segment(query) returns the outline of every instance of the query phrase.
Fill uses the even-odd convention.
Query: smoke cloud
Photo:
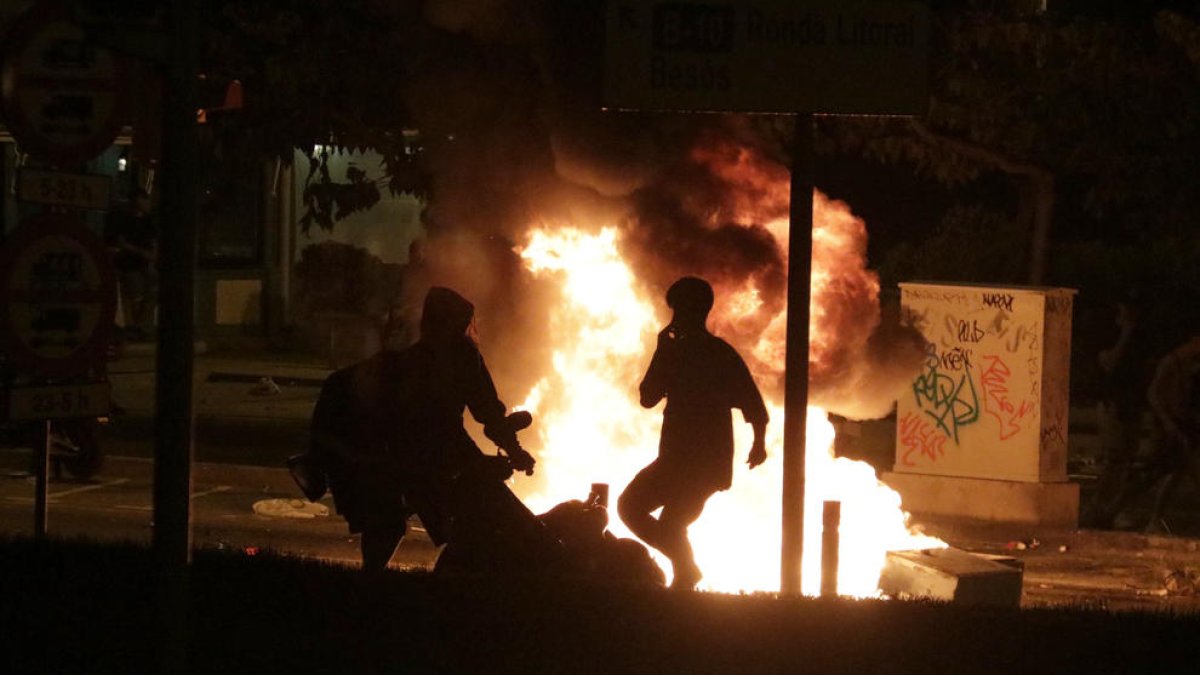
[[[765,391],[781,392],[787,256],[788,169],[778,141],[741,116],[601,112],[597,103],[597,32],[603,25],[598,3],[512,0],[441,0],[424,3],[425,30],[415,31],[407,71],[418,74],[404,86],[421,133],[434,187],[425,216],[430,234],[429,257],[437,282],[454,287],[476,303],[482,345],[502,394],[510,404],[520,400],[549,365],[549,346],[541,343],[553,298],[550,288],[525,273],[515,251],[532,226],[620,227],[622,251],[648,292],[658,299],[673,280],[683,274],[703,276],[713,284],[719,298],[712,328],[745,354]],[[814,267],[828,271],[814,281],[810,391],[812,401],[842,415],[860,419],[885,416],[921,364],[921,335],[879,312],[878,278],[865,267],[866,230],[846,206],[818,197],[819,221],[814,232]],[[734,322],[718,316],[722,301],[752,293],[758,309]]]

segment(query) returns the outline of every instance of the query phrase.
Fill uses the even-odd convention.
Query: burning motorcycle
[[[534,514],[508,487],[507,482],[516,469],[532,474],[532,464],[516,439],[516,433],[532,424],[532,417],[527,411],[510,414],[504,427],[487,436],[499,445],[499,454],[482,456],[454,477],[449,491],[451,520],[446,542],[433,571],[444,576],[457,574],[571,578],[601,583],[649,586],[664,586],[665,577],[642,544],[632,539],[619,538],[608,531],[607,484],[594,484],[588,499],[563,502],[544,514]]]

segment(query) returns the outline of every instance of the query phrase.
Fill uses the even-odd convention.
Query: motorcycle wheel
[[[56,421],[52,425],[51,449],[53,461],[61,461],[64,468],[74,477],[84,479],[90,478],[96,475],[102,467],[105,459],[99,433],[100,423],[93,419]]]

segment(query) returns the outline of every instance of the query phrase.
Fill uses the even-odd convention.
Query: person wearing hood
[[[328,406],[324,389],[314,414],[314,438],[325,438],[327,447],[341,450],[330,463],[330,486],[339,513],[345,517],[352,532],[362,532],[363,567],[367,570],[384,570],[405,534],[408,515],[416,513],[435,545],[447,543],[454,520],[453,480],[483,459],[484,455],[464,427],[463,416],[467,409],[484,427],[485,434],[506,452],[511,468],[531,474],[536,461],[520,445],[472,333],[474,305],[449,288],[433,287],[425,294],[418,342],[400,351],[383,351],[362,363],[332,374],[325,387],[331,389]],[[331,436],[345,441],[329,443]]]

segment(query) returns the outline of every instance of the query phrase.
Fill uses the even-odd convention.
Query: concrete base
[[[995,556],[983,556],[951,548],[947,549],[901,551],[889,551],[880,580],[879,587],[882,592],[893,597],[923,597],[965,604],[1019,607],[1022,592],[1023,566],[1018,559]]]
[[[901,494],[903,509],[916,515],[972,519],[999,522],[1077,527],[1079,514],[1079,485],[1071,482],[1051,483],[1026,482],[891,472],[883,473],[881,480]]]

